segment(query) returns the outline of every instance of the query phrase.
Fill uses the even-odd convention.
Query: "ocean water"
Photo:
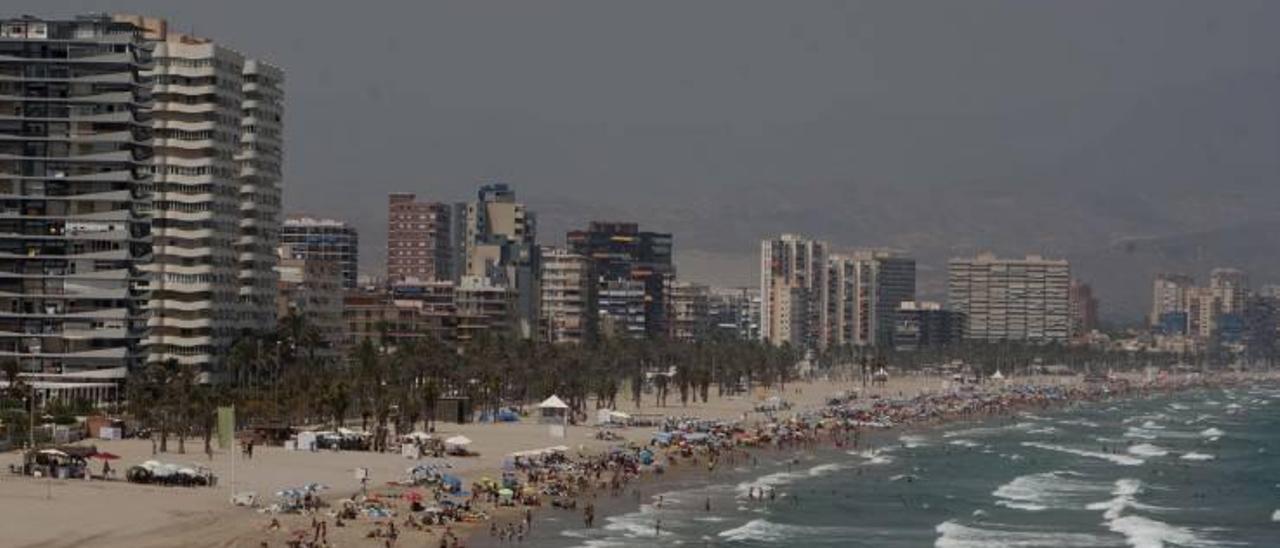
[[[620,514],[597,517],[596,528],[583,529],[579,512],[546,511],[522,545],[605,547],[692,546],[1045,547],[1280,546],[1280,388],[1205,389],[1146,399],[1091,403],[933,429],[886,433],[877,440],[881,447],[803,455],[786,452],[765,452],[759,463],[662,491],[650,484],[639,504],[613,504]],[[773,489],[778,495],[773,501],[749,501],[751,487]]]

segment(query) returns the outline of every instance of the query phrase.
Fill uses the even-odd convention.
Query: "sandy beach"
[[[217,488],[162,487],[132,484],[122,481],[36,479],[7,474],[8,464],[21,462],[17,451],[0,455],[0,513],[11,526],[5,528],[3,545],[21,547],[51,547],[92,545],[101,547],[220,546],[283,546],[293,530],[310,532],[311,516],[279,515],[281,530],[268,531],[273,516],[229,505],[232,492],[254,491],[269,505],[276,491],[314,482],[332,487],[321,495],[328,501],[349,497],[361,489],[353,471],[360,466],[370,470],[370,490],[401,477],[416,462],[396,454],[349,451],[299,452],[276,447],[257,447],[251,460],[242,459],[238,450],[216,451],[209,460],[199,440],[188,440],[186,455],[176,453],[173,441],[168,454],[153,455],[149,440],[92,441],[99,449],[122,456],[112,466],[120,471],[149,459],[178,464],[197,464],[208,467],[220,478]],[[451,471],[469,484],[483,477],[499,477],[503,460],[512,452],[562,445],[585,454],[595,452],[616,443],[594,440],[594,426],[569,426],[565,438],[551,438],[548,427],[529,420],[517,423],[437,425],[438,436],[461,434],[473,439],[471,449],[480,453],[478,457],[427,458],[423,462],[451,467]],[[748,421],[763,417],[750,411],[762,399],[779,394],[798,410],[819,408],[828,396],[843,390],[862,390],[864,395],[911,396],[943,387],[940,377],[907,377],[891,379],[886,385],[862,389],[860,383],[821,380],[788,384],[785,393],[759,390],[746,397],[710,397],[708,402],[681,406],[677,397],[669,398],[667,407],[656,407],[650,394],[638,410],[631,401],[618,401],[623,412],[733,420],[748,414]],[[329,541],[332,546],[375,546],[383,541],[365,538],[373,523],[363,518],[341,528],[329,527]],[[404,531],[398,545],[437,545],[442,526],[431,532]],[[629,441],[647,443],[654,430],[650,428],[617,429]],[[1020,378],[1022,383],[1063,384],[1078,382],[1078,377]],[[504,509],[507,515],[522,510]],[[95,474],[102,467],[95,461]]]

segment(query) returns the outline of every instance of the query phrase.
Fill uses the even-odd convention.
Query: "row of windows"
[[[194,131],[171,128],[160,128],[155,131],[155,137],[159,138],[181,140],[186,141],[209,140],[214,140],[220,142],[238,142],[238,135],[233,133],[214,131],[216,130],[196,130]]]
[[[216,212],[234,214],[239,212],[239,208],[238,204],[223,204],[207,202],[192,203],[176,201],[153,201],[153,209],[158,210],[184,212],[192,213],[205,212]]]
[[[152,166],[152,172],[156,174],[170,175],[193,176],[212,175],[231,178],[235,176],[232,170],[213,166],[190,166],[165,165],[161,166]]]
[[[238,197],[238,188],[226,185],[208,184],[209,183],[191,185],[160,182],[162,183],[143,183],[138,185],[144,192],[184,194],[192,195],[199,194],[210,194],[234,198]]]
[[[234,281],[234,277],[217,274],[194,274],[164,273],[164,281],[170,283],[186,284],[207,283],[229,283]]]
[[[222,60],[213,58],[207,58],[195,59],[176,57],[154,57],[154,65],[165,67],[170,66],[193,68],[209,67],[226,68],[231,68],[238,71],[241,70],[240,65],[232,65]]]

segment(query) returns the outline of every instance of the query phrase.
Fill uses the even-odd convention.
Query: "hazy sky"
[[[1280,1],[849,2],[775,1],[376,2],[5,0],[4,12],[61,15],[95,11],[146,13],[281,65],[287,73],[286,209],[346,218],[361,229],[363,265],[373,271],[383,260],[386,192],[411,190],[429,199],[464,200],[482,180],[507,180],[540,214],[542,243],[563,243],[563,230],[595,218],[622,218],[676,233],[679,266],[686,277],[729,284],[754,283],[759,237],[785,230],[808,232],[840,246],[892,245],[920,252],[925,287],[936,284],[945,256],[982,248],[1073,256],[1128,238],[1164,238],[1277,219],[1280,148]]]

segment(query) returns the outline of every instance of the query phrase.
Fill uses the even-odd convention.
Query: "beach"
[[[241,457],[239,450],[216,450],[209,460],[198,440],[187,440],[187,455],[171,453],[152,456],[152,443],[147,440],[93,441],[98,448],[121,456],[112,466],[120,470],[149,459],[180,464],[193,463],[208,467],[220,478],[217,487],[163,487],[131,484],[123,481],[47,480],[5,474],[0,481],[0,510],[9,522],[23,525],[6,529],[5,545],[20,546],[211,546],[283,546],[297,531],[310,538],[312,517],[293,514],[266,515],[252,509],[230,506],[231,493],[253,491],[268,503],[276,491],[310,483],[329,486],[321,495],[327,502],[359,494],[361,487],[353,472],[357,468],[369,469],[371,492],[404,475],[407,468],[417,463],[398,454],[351,451],[288,451],[279,447],[256,447],[252,460]],[[633,414],[658,413],[674,416],[693,416],[708,420],[760,422],[766,417],[751,410],[767,398],[777,396],[790,403],[791,412],[820,410],[834,393],[862,391],[862,397],[909,398],[924,392],[940,392],[944,381],[938,377],[903,376],[864,388],[860,382],[827,380],[789,383],[784,391],[757,391],[746,397],[719,397],[711,393],[708,402],[683,406],[673,397],[665,408],[654,407],[651,394],[638,410],[631,401],[619,401],[619,410]],[[443,467],[469,485],[483,478],[499,477],[509,454],[563,444],[571,454],[593,455],[621,442],[595,440],[596,427],[568,426],[564,438],[552,438],[547,427],[527,418],[517,423],[438,424],[437,436],[463,435],[474,441],[469,448],[480,456],[422,460]],[[376,519],[350,520],[346,527],[327,527],[327,538],[332,546],[380,546],[383,540],[366,538]],[[434,526],[429,531],[403,530],[398,545],[438,545],[444,526]],[[1068,388],[1079,386],[1080,377],[1016,378],[1017,383]],[[518,522],[524,511],[522,507],[492,509],[481,504],[495,523]],[[616,428],[625,440],[641,445],[650,442],[654,428]],[[490,526],[487,522],[451,525],[449,530],[464,538]],[[644,478],[637,488],[648,492],[664,481],[679,481],[679,473],[665,478]],[[17,452],[0,455],[0,468],[21,460]],[[267,529],[273,518],[279,520],[279,530]],[[402,509],[400,500],[388,504],[394,510]]]

